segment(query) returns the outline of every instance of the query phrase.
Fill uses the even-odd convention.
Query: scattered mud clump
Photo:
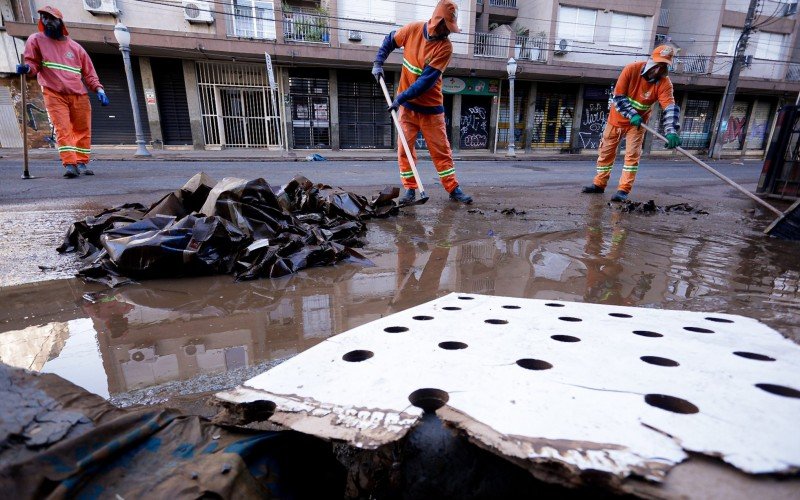
[[[707,211],[695,208],[687,203],[682,203],[670,205],[663,207],[655,204],[654,200],[650,200],[646,202],[636,202],[627,200],[616,205],[610,203],[610,205],[615,206],[619,211],[627,213],[647,214],[681,212],[699,215],[708,215]]]

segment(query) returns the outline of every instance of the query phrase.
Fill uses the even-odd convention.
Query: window
[[[644,16],[625,14],[614,12],[612,15],[611,26],[609,38],[609,44],[633,47],[643,47],[643,43],[645,32],[648,31],[646,27],[646,17]]]
[[[741,32],[739,29],[731,27],[721,27],[720,33],[717,46],[716,53],[720,55],[733,56],[735,55],[736,48]]]
[[[233,35],[247,38],[276,39],[276,33],[274,9],[274,3],[260,0],[232,0],[233,18]]]
[[[365,20],[387,22],[395,22],[395,4],[390,0],[345,0],[339,3],[342,14],[348,20],[343,20],[345,23],[350,20]],[[426,5],[425,8],[431,10],[430,6]],[[430,12],[426,15],[430,18]]]
[[[762,32],[758,33],[756,43],[755,58],[759,59],[774,60],[778,60],[782,59],[787,39],[787,35],[779,33]]]
[[[597,11],[592,9],[584,9],[572,7],[560,6],[558,17],[557,38],[583,42],[593,42],[596,22],[596,17]]]

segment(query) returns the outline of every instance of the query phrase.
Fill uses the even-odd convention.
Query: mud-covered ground
[[[362,250],[375,266],[346,264],[308,270],[286,278],[237,283],[229,276],[153,281],[111,290],[70,278],[79,265],[75,258],[54,252],[69,222],[108,206],[129,201],[151,203],[201,169],[215,176],[263,177],[279,185],[296,173],[367,195],[396,182],[392,162],[299,164],[165,165],[159,178],[157,164],[144,164],[133,182],[130,172],[137,163],[99,165],[97,177],[64,181],[55,176],[37,181],[13,181],[14,168],[0,163],[0,231],[5,236],[0,244],[0,301],[0,360],[15,366],[56,373],[121,405],[159,402],[174,396],[218,390],[233,386],[335,334],[454,291],[517,297],[565,300],[652,308],[733,313],[756,318],[800,343],[800,262],[798,242],[777,241],[761,233],[773,216],[697,167],[669,160],[644,165],[632,197],[636,202],[652,200],[661,207],[687,202],[690,208],[654,213],[627,212],[607,202],[613,189],[602,195],[577,194],[593,175],[592,162],[459,164],[463,188],[477,200],[470,207],[451,203],[428,171],[426,188],[431,197],[427,204],[403,209],[398,217],[370,222]],[[717,164],[725,173],[753,189],[761,166],[749,162],[743,165]]]

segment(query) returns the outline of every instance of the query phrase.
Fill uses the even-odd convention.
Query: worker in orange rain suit
[[[610,200],[615,201],[625,201],[632,188],[639,167],[645,131],[640,125],[648,121],[652,104],[657,101],[663,109],[663,124],[665,135],[668,141],[664,146],[671,149],[682,144],[678,135],[680,111],[674,100],[673,87],[668,75],[669,67],[672,63],[675,49],[667,45],[662,45],[655,48],[650,58],[646,61],[635,62],[625,66],[614,88],[613,105],[600,144],[597,165],[597,172],[592,185],[583,188],[582,193],[603,193],[610,177],[619,144],[624,136],[626,137],[626,148],[624,165],[617,192]]]
[[[91,138],[91,107],[84,82],[96,95],[103,106],[107,106],[109,101],[99,80],[91,60],[85,50],[76,42],[68,37],[68,32],[61,12],[53,7],[47,6],[38,10],[39,15],[38,32],[29,37],[25,45],[24,63],[17,65],[17,73],[35,76],[42,88],[45,105],[51,120],[54,125],[59,153],[65,170],[64,177],[73,178],[80,174],[93,175],[86,165],[89,161]]]
[[[452,200],[468,204],[473,199],[462,191],[456,178],[451,148],[447,137],[444,113],[442,86],[442,75],[451,60],[453,50],[448,34],[461,32],[457,24],[458,6],[451,0],[441,0],[437,5],[430,20],[410,23],[388,34],[377,52],[372,71],[377,81],[384,77],[383,65],[389,54],[396,48],[403,47],[403,62],[398,93],[388,111],[399,110],[399,120],[404,134],[408,141],[412,158],[416,163],[415,138],[421,130],[442,184]],[[401,145],[398,149],[398,158],[401,180],[406,190],[400,201],[401,206],[415,201],[418,185]]]

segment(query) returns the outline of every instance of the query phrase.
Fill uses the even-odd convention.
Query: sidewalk
[[[118,161],[139,160],[168,161],[225,161],[248,162],[258,161],[305,162],[307,156],[318,154],[330,161],[380,161],[395,160],[396,154],[395,150],[294,150],[288,151],[251,148],[234,148],[218,150],[195,150],[190,147],[173,147],[166,149],[148,149],[151,157],[135,157],[136,146],[92,146],[92,160]],[[587,150],[578,154],[543,152],[518,152],[515,157],[509,157],[504,150],[493,154],[485,149],[476,151],[462,151],[454,154],[454,161],[574,161],[595,160],[597,152],[593,150]],[[49,147],[29,150],[29,159],[34,160],[57,160],[57,152]],[[22,148],[0,148],[0,158],[13,159],[22,157]],[[650,158],[666,159],[683,158],[675,152],[659,152],[649,155]],[[418,156],[420,160],[430,159],[428,152],[420,149]],[[761,160],[761,156],[747,156],[748,160]],[[728,160],[736,160],[741,158],[738,154],[734,157],[723,156]]]

